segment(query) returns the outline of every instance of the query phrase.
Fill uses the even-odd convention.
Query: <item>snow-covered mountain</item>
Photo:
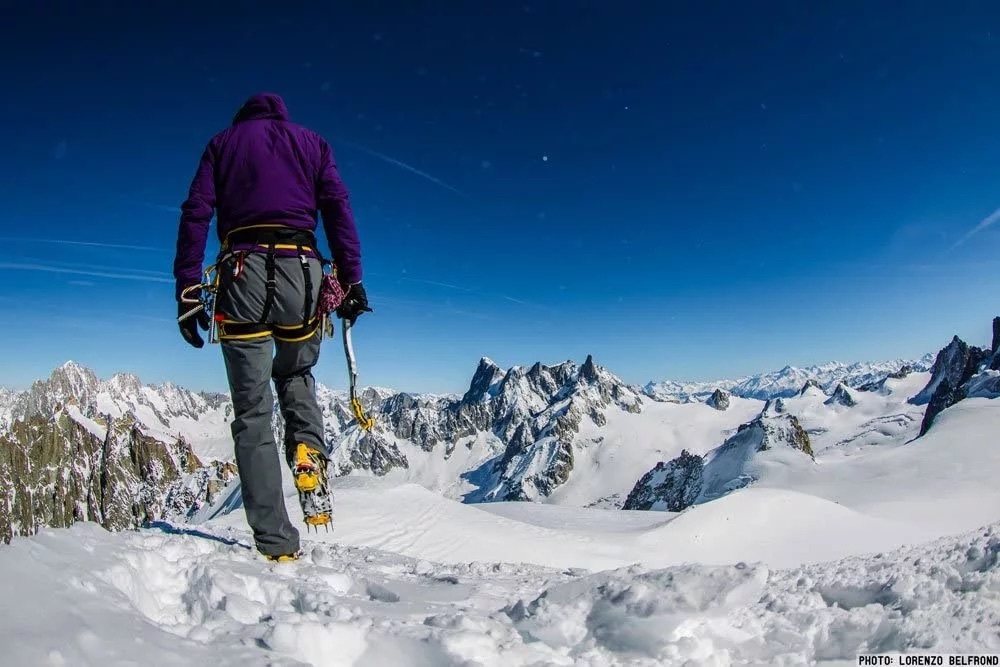
[[[832,392],[838,383],[855,388],[882,381],[889,374],[896,373],[903,369],[907,372],[921,372],[929,370],[936,355],[929,353],[916,360],[895,360],[875,362],[858,362],[850,364],[835,362],[801,368],[788,366],[778,370],[736,379],[726,379],[715,381],[683,382],[668,380],[647,383],[644,388],[646,394],[660,400],[671,400],[680,402],[703,401],[719,388],[737,396],[765,401],[770,399],[792,397],[799,393],[807,383],[814,383],[828,393]]]
[[[710,501],[756,481],[755,470],[760,468],[768,458],[784,459],[788,449],[814,459],[810,438],[795,415],[788,413],[782,399],[767,402],[760,414],[752,421],[740,426],[736,433],[718,447],[701,456],[685,450],[676,458],[666,463],[661,462],[639,480],[626,499],[622,509],[682,511],[691,505]]]
[[[643,665],[680,664],[854,664],[858,652],[912,651],[998,653],[1000,565],[1000,448],[993,446],[1000,422],[1000,370],[990,370],[998,353],[951,341],[924,371],[890,372],[858,385],[803,383],[794,394],[762,401],[720,391],[710,403],[659,401],[629,387],[592,361],[503,370],[484,359],[464,396],[426,397],[371,389],[365,400],[378,413],[379,432],[364,437],[353,427],[340,392],[320,389],[330,439],[338,443],[334,533],[303,534],[303,555],[296,564],[266,564],[255,554],[235,483],[227,486],[197,459],[198,443],[175,437],[186,416],[154,388],[132,388],[137,400],[116,394],[110,384],[76,372],[36,386],[35,396],[4,394],[0,466],[19,461],[18,509],[63,508],[63,517],[100,518],[103,504],[129,519],[165,510],[166,498],[190,509],[131,530],[108,532],[84,521],[0,546],[0,587],[19,603],[0,607],[0,639],[12,664],[106,664],[136,653],[151,664],[277,665],[472,664],[522,666],[544,664]],[[289,471],[283,470],[284,491],[293,521],[302,522]],[[163,449],[147,433],[143,418],[172,439]],[[226,402],[198,404],[193,411],[225,414]],[[95,505],[65,504],[75,487]],[[473,506],[459,501],[490,495],[494,501]],[[664,511],[614,510],[623,504]],[[124,411],[114,419],[99,408]],[[525,496],[538,502],[501,502]]]
[[[200,458],[232,459],[232,447],[228,432],[232,409],[229,396],[204,392],[196,393],[169,383],[158,385],[145,385],[133,374],[119,373],[106,380],[99,379],[93,371],[70,360],[53,371],[48,379],[35,381],[28,390],[21,392],[6,390],[0,394],[0,426],[32,417],[50,418],[61,406],[76,406],[84,418],[91,419],[108,414],[114,419],[129,416],[139,423],[146,434],[161,441],[171,441],[181,438],[196,445]]]
[[[880,396],[885,383],[908,377],[911,383],[935,377],[918,368],[931,368],[931,361],[819,366],[724,383],[703,401],[630,386],[588,357],[582,365],[574,362],[503,369],[487,358],[481,360],[464,395],[422,396],[378,388],[366,388],[361,397],[378,422],[374,432],[360,433],[353,421],[344,392],[317,386],[335,475],[384,477],[395,482],[412,482],[463,502],[530,501],[567,505],[620,508],[645,474],[685,452],[709,461],[729,440],[753,424],[765,408],[765,400],[744,397],[741,392],[774,396],[774,406],[817,399],[816,410],[861,429],[870,428],[842,416],[862,396]],[[232,408],[227,396],[191,392],[173,385],[143,385],[136,376],[122,373],[102,381],[90,370],[69,362],[26,391],[0,393],[0,431],[11,445],[28,452],[23,429],[14,428],[28,420],[48,420],[49,437],[57,439],[67,456],[87,449],[73,446],[75,436],[58,425],[70,420],[99,442],[112,430],[134,433],[177,459],[195,462],[166,477],[152,479],[146,494],[162,496],[157,511],[192,515],[215,496],[235,471],[229,429]],[[900,426],[894,437],[916,437],[923,407],[902,408],[897,394],[876,418]],[[719,483],[737,488],[736,478],[751,480],[756,458],[748,455],[741,465],[706,465],[711,477],[720,466],[734,477]],[[85,483],[57,492],[55,504],[87,506]],[[18,522],[19,530],[30,531],[42,524],[66,525],[66,513],[39,512],[33,522]],[[29,488],[36,494],[46,484],[38,479],[17,487],[11,470],[12,488],[25,489],[9,503],[25,504]],[[277,442],[281,442],[282,418],[275,406],[273,422]],[[82,453],[81,460],[69,465],[72,470],[94,470]],[[149,512],[135,506],[131,524],[141,523]],[[812,435],[821,430],[806,417],[798,416]],[[129,471],[142,485],[148,482],[132,465]],[[842,437],[849,440],[863,437],[847,428]]]

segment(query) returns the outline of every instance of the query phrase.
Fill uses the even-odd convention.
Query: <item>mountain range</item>
[[[797,465],[809,465],[815,447],[868,445],[884,439],[919,436],[932,406],[937,412],[967,395],[969,382],[976,375],[976,391],[989,393],[994,385],[978,371],[994,350],[970,347],[956,338],[941,353],[912,360],[792,367],[741,379],[699,383],[651,382],[643,387],[627,384],[589,357],[584,361],[503,369],[486,357],[480,361],[464,395],[420,395],[379,388],[365,388],[361,399],[376,418],[376,430],[364,434],[355,426],[344,392],[321,386],[317,388],[335,475],[381,477],[411,482],[463,502],[528,501],[585,507],[679,510],[752,483],[763,460],[792,451]],[[24,391],[0,390],[0,535],[31,534],[42,525],[61,526],[88,519],[117,530],[165,518],[189,517],[233,494],[237,484],[228,428],[233,409],[227,395],[190,391],[172,384],[145,385],[133,374],[118,374],[106,380],[70,361]],[[275,407],[272,424],[277,437],[284,430],[280,413]]]

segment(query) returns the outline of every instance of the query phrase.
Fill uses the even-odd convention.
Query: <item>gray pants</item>
[[[315,396],[315,382],[311,369],[318,361],[321,338],[319,330],[303,341],[281,340],[285,332],[280,328],[301,325],[305,312],[305,279],[299,258],[277,257],[276,261],[274,302],[267,319],[273,330],[262,335],[238,337],[219,335],[235,412],[231,427],[245,511],[259,551],[266,555],[283,555],[299,550],[299,532],[289,519],[283,496],[280,460],[272,429],[274,402],[271,386],[273,380],[281,412],[286,424],[284,438],[286,463],[291,464],[296,443],[305,443],[325,453],[322,415]],[[265,256],[259,254],[246,255],[242,275],[234,277],[235,260],[226,260],[220,267],[220,285],[216,312],[235,322],[258,322],[263,312],[266,292]],[[308,260],[312,286],[311,310],[314,315],[323,270],[318,260]]]

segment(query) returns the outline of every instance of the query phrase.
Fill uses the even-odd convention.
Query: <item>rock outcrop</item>
[[[857,404],[857,400],[852,394],[852,390],[842,383],[839,383],[834,392],[823,404],[830,406],[855,407]]]
[[[394,469],[405,469],[409,467],[408,460],[395,443],[377,430],[366,432],[356,431],[341,443],[340,447],[333,454],[331,464],[331,473],[335,476],[345,476],[356,470],[368,471],[377,476],[384,476]]]
[[[681,511],[692,505],[711,500],[755,482],[759,460],[768,451],[786,449],[793,450],[814,459],[809,437],[795,416],[777,410],[776,401],[767,406],[757,418],[740,426],[735,434],[703,457],[685,451],[678,457],[667,462],[661,462],[640,479],[629,494],[623,509],[643,509]]]
[[[818,394],[825,394],[823,388],[817,380],[813,379],[809,379],[804,384],[798,393],[798,396],[804,396],[812,391]]]
[[[474,424],[477,430],[489,432],[504,444],[504,451],[486,469],[480,480],[480,490],[465,497],[469,501],[495,501],[534,500],[549,495],[567,480],[574,465],[574,442],[584,418],[601,427],[606,424],[605,411],[612,408],[639,414],[643,400],[639,393],[599,366],[589,356],[581,366],[566,362],[553,367],[536,364],[526,371],[518,367],[509,370],[499,382],[493,381],[490,391],[479,394],[470,390],[454,408],[457,422],[483,415],[486,419]]]
[[[720,411],[725,411],[730,407],[731,401],[731,393],[721,389],[716,389],[706,401],[706,405]]]
[[[627,497],[622,509],[627,510],[653,510],[678,512],[694,504],[702,490],[704,461],[702,457],[683,450],[680,456],[668,462],[660,462],[640,479]]]
[[[995,317],[993,321],[993,332],[991,348],[991,353],[992,357],[989,366],[989,370],[1000,370],[1000,317]]]
[[[885,386],[887,380],[892,379],[905,379],[910,373],[914,372],[914,368],[908,364],[904,364],[896,371],[888,373],[883,377],[877,380],[864,383],[856,387],[856,391],[874,392],[881,391]]]
[[[168,512],[165,499],[171,485],[202,467],[188,444],[182,440],[168,445],[144,434],[135,420],[127,416],[116,419],[104,417],[89,426],[73,418],[57,403],[49,419],[37,414],[14,422],[0,439],[0,535],[7,542],[15,535],[31,535],[41,526],[66,527],[77,521],[93,521],[110,530],[132,528],[163,517]]]
[[[969,345],[956,335],[949,344],[939,352],[931,371],[932,375],[930,381],[918,394],[911,398],[909,402],[915,405],[927,404],[921,425],[919,436],[925,435],[937,414],[965,398],[963,387],[979,370],[990,357],[990,351]]]

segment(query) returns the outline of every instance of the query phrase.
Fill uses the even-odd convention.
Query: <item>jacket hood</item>
[[[242,121],[267,119],[288,121],[288,111],[283,100],[279,95],[271,93],[260,93],[250,97],[242,106],[236,114],[233,120],[234,125]]]

